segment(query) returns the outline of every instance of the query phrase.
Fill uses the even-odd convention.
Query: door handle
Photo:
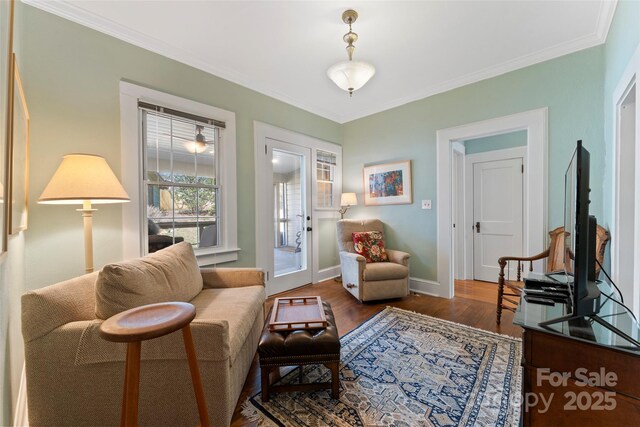
[[[480,233],[480,222],[476,222],[475,226],[476,228],[476,232],[479,233]]]
[[[308,226],[306,229],[306,231],[310,232],[311,230],[312,232],[312,227]]]

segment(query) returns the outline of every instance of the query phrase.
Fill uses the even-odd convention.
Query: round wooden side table
[[[107,319],[100,327],[100,334],[103,339],[114,342],[127,342],[127,350],[121,420],[121,426],[137,426],[138,412],[141,342],[169,334],[181,328],[198,408],[201,426],[206,427],[210,426],[202,382],[199,371],[190,325],[196,314],[195,308],[192,304],[180,302],[167,302],[138,307],[122,312]]]

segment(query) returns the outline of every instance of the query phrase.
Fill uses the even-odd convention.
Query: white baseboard
[[[410,277],[409,280],[409,287],[411,292],[444,298],[448,298],[448,291],[442,286],[437,282],[432,281],[428,280]]]
[[[317,283],[333,278],[337,277],[341,275],[341,270],[339,265],[331,267],[325,269],[319,270],[317,274],[317,278],[318,279],[313,282]]]
[[[13,425],[15,427],[29,427],[28,417],[27,394],[26,373],[24,364],[23,364],[17,400]]]

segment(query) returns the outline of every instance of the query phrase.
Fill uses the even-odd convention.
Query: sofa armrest
[[[99,272],[95,272],[52,285],[25,293],[21,298],[22,308],[22,331],[25,342],[36,339],[65,324],[76,321],[95,320],[95,283]]]
[[[395,263],[403,265],[408,267],[409,261],[411,255],[408,253],[402,251],[389,249],[385,249],[386,252],[389,258],[389,261]]]
[[[234,288],[252,286],[265,286],[264,277],[264,273],[262,270],[253,268],[202,268],[201,273],[203,280],[203,288]]]

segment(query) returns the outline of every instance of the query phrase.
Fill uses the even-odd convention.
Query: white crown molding
[[[618,2],[618,0],[606,0],[601,3],[600,8],[597,25],[596,33],[598,37],[601,41],[601,43],[605,43],[609,32]]]
[[[339,116],[341,124],[394,108],[438,94],[514,71],[605,43],[610,26],[612,22],[618,0],[602,1],[595,33],[591,34],[544,49],[476,72],[435,85],[417,92],[410,96],[389,101],[385,104],[357,111],[350,115]]]
[[[142,48],[193,67],[291,105],[333,121],[338,122],[340,118],[334,112],[294,99],[267,86],[252,81],[246,76],[223,67],[213,65],[202,60],[196,56],[187,52],[182,49],[90,12],[72,4],[59,0],[21,0],[24,3],[53,14]]]
[[[547,48],[488,68],[423,89],[410,96],[399,98],[344,115],[295,99],[264,84],[256,83],[246,76],[221,66],[208,63],[182,49],[90,12],[72,4],[59,0],[21,0],[27,4],[153,52],[209,73],[322,117],[342,124],[397,107],[412,102],[526,67],[604,43],[610,27],[617,4],[617,0],[606,0],[601,3],[596,29],[592,34]]]

